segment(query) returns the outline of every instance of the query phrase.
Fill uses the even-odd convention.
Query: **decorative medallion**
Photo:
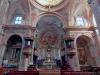
[[[60,2],[61,4],[63,0],[35,0],[36,2],[44,6],[55,6],[60,4]]]
[[[55,11],[62,8],[67,4],[68,4],[69,0],[30,0],[31,3],[38,8],[44,11]]]

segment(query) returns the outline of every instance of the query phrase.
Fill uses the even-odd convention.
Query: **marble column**
[[[24,66],[23,69],[25,71],[27,71],[29,66],[29,61],[31,54],[31,48],[29,47],[30,48],[25,48],[23,51],[24,58],[22,59],[24,59],[23,62],[24,60],[23,65]]]
[[[29,60],[28,56],[26,56],[24,62],[24,71],[27,71],[28,69],[29,64]]]
[[[2,64],[5,51],[6,47],[6,45],[1,45],[0,48],[0,67],[2,67]]]

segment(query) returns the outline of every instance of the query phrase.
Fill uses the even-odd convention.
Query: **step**
[[[92,72],[69,72],[63,71],[57,70],[59,71],[55,70],[57,71],[51,70],[52,71],[47,70],[44,70],[40,71],[17,71],[8,73],[7,75],[100,75],[100,73]]]

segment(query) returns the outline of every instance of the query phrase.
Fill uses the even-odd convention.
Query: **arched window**
[[[87,22],[85,18],[80,16],[78,16],[75,18],[76,24],[76,26],[86,26],[87,24]]]
[[[16,15],[14,20],[14,24],[22,24],[23,22],[23,16],[21,15]]]

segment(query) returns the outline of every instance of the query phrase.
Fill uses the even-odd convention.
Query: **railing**
[[[100,73],[98,72],[61,72],[61,75],[100,75]]]
[[[44,71],[46,72],[33,71],[19,71],[17,72],[18,71],[9,73],[5,74],[7,75],[100,75],[100,73],[98,72],[53,72],[55,71],[51,72],[53,71],[50,72],[46,71],[48,72]]]
[[[34,67],[30,67],[29,66],[28,71],[18,71],[18,69],[17,68],[13,69],[15,68],[11,69],[10,70],[7,74],[6,72],[6,75],[100,75],[100,71],[98,67],[93,67],[95,68],[91,67],[95,70],[91,71],[93,70],[89,71],[91,70],[83,71],[69,71],[57,69],[50,69],[52,70],[44,69],[38,70]],[[3,74],[5,71],[2,67],[0,70],[0,75],[4,75]]]

